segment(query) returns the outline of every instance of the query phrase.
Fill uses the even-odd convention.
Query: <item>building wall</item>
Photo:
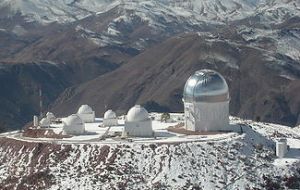
[[[112,119],[103,119],[103,126],[117,126],[118,124],[118,122],[116,118]]]
[[[95,121],[95,112],[87,114],[78,114],[78,115],[83,121],[83,122],[87,123],[91,123]]]
[[[185,125],[187,130],[196,131],[226,131],[230,130],[229,123],[229,101],[225,102],[207,103],[204,102],[190,103],[184,103],[185,111]]]
[[[125,125],[124,130],[127,134],[128,136],[143,137],[149,137],[153,136],[152,124],[150,118],[149,120],[136,122],[131,122],[125,121]]]
[[[85,130],[84,126],[80,125],[76,125],[68,126],[70,125],[65,125],[63,128],[63,133],[69,135],[79,135],[84,134]]]
[[[276,156],[280,158],[283,158],[287,152],[287,143],[286,139],[282,139],[276,142]]]
[[[194,108],[194,104],[190,103],[184,103],[184,108],[185,122],[185,126],[187,130],[195,131],[196,130],[195,128],[195,124],[196,120],[195,122]]]

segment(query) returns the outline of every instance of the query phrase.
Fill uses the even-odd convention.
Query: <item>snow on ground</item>
[[[156,141],[162,142],[171,137],[176,137],[181,135],[168,132],[167,127],[174,126],[182,122],[183,114],[171,113],[171,117],[169,122],[160,122],[160,115],[162,114],[156,113],[151,113],[149,116],[153,118],[152,123],[152,127],[155,133],[156,139],[152,138],[147,138],[146,140],[147,142]],[[84,141],[95,142],[99,142],[101,137],[103,136],[108,129],[108,127],[102,127],[103,118],[96,118],[94,123],[85,123],[85,134],[73,136],[70,138],[64,138],[59,142],[68,142],[68,141],[72,142],[76,141],[80,142]],[[124,116],[120,116],[118,120],[118,126],[112,126],[109,130],[108,134],[113,135],[116,133],[121,134],[123,130],[124,126]],[[53,130],[57,134],[63,133],[63,124],[51,124],[49,129]],[[33,140],[54,141],[50,138],[38,138],[34,139],[30,138],[22,137],[23,140]],[[102,143],[119,143],[119,141],[116,141],[110,138]],[[139,139],[134,137],[134,141],[144,142],[143,138]],[[178,138],[173,138],[172,141],[178,141]],[[62,121],[66,119],[67,118],[62,118]],[[45,128],[45,130],[47,129],[49,128]]]
[[[159,134],[157,138],[132,138],[132,142],[124,140],[111,138],[102,141],[98,138],[105,132],[106,128],[97,127],[102,124],[102,119],[98,118],[95,123],[86,124],[86,134],[49,143],[49,139],[24,139],[15,132],[2,135],[14,142],[22,142],[14,146],[15,152],[9,143],[0,146],[0,175],[0,183],[7,185],[17,183],[18,187],[22,188],[24,184],[30,184],[31,180],[27,180],[27,176],[35,175],[31,169],[29,162],[36,165],[36,175],[41,176],[38,180],[48,183],[50,178],[53,183],[47,189],[120,189],[124,187],[130,189],[186,189],[194,187],[205,189],[262,189],[266,188],[264,179],[284,182],[281,178],[293,176],[297,170],[295,164],[300,164],[300,136],[298,132],[291,128],[279,125],[256,122],[230,117],[231,125],[239,130],[222,134],[208,135],[186,135],[170,133],[165,129],[169,126],[182,122],[183,114],[171,114],[172,121],[165,123],[160,121],[160,113],[150,113],[150,117],[154,119],[152,123],[154,131]],[[274,154],[275,146],[275,139],[279,137],[286,137],[290,150],[284,159],[276,159]],[[121,132],[124,124],[124,117],[119,117],[120,125],[112,128],[112,132]],[[18,181],[10,183],[8,174]],[[53,125],[57,131],[61,130],[59,125]],[[43,187],[38,182],[38,187]],[[9,157],[16,159],[7,159]],[[285,183],[280,185],[284,187]],[[18,168],[15,172],[14,168]]]
[[[146,138],[129,138],[130,140],[125,139],[120,139],[120,137],[113,138],[109,137],[105,137],[105,139],[102,139],[103,135],[108,131],[108,135],[113,136],[119,136],[122,132],[124,128],[124,116],[120,116],[118,120],[118,126],[107,127],[103,127],[102,124],[103,118],[96,118],[95,123],[85,123],[85,133],[81,135],[75,135],[71,137],[66,137],[62,139],[44,138],[35,138],[25,137],[19,133],[15,133],[12,135],[7,135],[8,137],[25,141],[38,142],[50,142],[72,144],[83,144],[87,143],[94,144],[109,144],[136,143],[145,143],[149,144],[154,143],[177,143],[181,142],[204,141],[211,141],[229,139],[234,138],[239,136],[236,132],[215,134],[209,135],[187,135],[170,132],[166,129],[169,127],[178,125],[179,123],[183,123],[183,113],[171,113],[170,118],[167,122],[163,122],[160,120],[161,114],[159,113],[150,113],[150,117],[152,118],[152,126],[154,133],[154,137]],[[57,134],[63,134],[63,124],[51,124],[50,128],[45,128],[45,130],[51,129]],[[234,131],[240,131],[239,127]],[[63,118],[61,120],[63,121],[67,118]],[[234,123],[232,126],[236,127]]]
[[[290,127],[276,124],[266,123],[256,122],[244,120],[244,121],[241,120],[236,118],[232,118],[233,122],[237,122],[237,123],[241,122],[244,123],[251,124],[252,129],[253,129],[261,134],[268,139],[269,139],[275,142],[277,138],[282,137],[287,138],[287,145],[289,146],[289,150],[287,154],[286,154],[284,158],[278,158],[274,160],[273,164],[276,166],[281,166],[291,165],[295,163],[300,162],[300,136],[299,132],[296,127],[294,129]]]
[[[300,148],[300,136],[297,131],[289,127],[275,124],[255,122],[248,120],[244,120],[234,117],[230,117],[231,125],[233,132],[207,135],[187,135],[170,132],[166,128],[177,125],[184,122],[183,120],[184,114],[180,113],[170,113],[171,117],[169,121],[165,122],[160,121],[161,113],[151,113],[149,114],[152,119],[152,126],[155,136],[152,138],[131,138],[130,142],[124,139],[107,137],[106,139],[101,139],[109,128],[108,134],[113,136],[122,134],[125,120],[124,121],[125,116],[120,116],[118,120],[118,126],[114,126],[110,128],[102,126],[103,118],[96,118],[95,123],[85,123],[85,133],[81,135],[78,135],[61,139],[45,138],[35,138],[23,137],[18,131],[0,134],[1,136],[28,141],[39,142],[37,141],[48,142],[65,143],[70,144],[74,143],[78,144],[82,143],[101,144],[113,144],[128,143],[132,142],[137,143],[163,143],[186,142],[197,141],[201,142],[206,141],[211,141],[229,139],[242,138],[246,134],[240,135],[241,130],[248,135],[254,135],[254,132],[263,136],[268,140],[275,142],[277,137],[284,137],[288,138],[288,144],[292,150]],[[57,134],[61,134],[63,131],[63,124],[51,124],[50,130],[51,129]],[[299,154],[291,153],[292,158]],[[261,141],[260,139],[256,139],[257,143]],[[250,131],[247,126],[251,128]],[[297,148],[297,143],[299,144]],[[62,118],[63,121],[65,118]]]
[[[9,7],[13,13],[19,12],[23,15],[27,16],[28,21],[38,21],[42,23],[58,22],[63,23],[76,21],[87,17],[87,16],[104,13],[112,9],[117,7],[124,12],[130,12],[133,10],[136,15],[141,16],[142,19],[149,21],[150,25],[158,25],[157,18],[162,18],[167,22],[171,22],[175,19],[179,21],[189,21],[192,25],[202,21],[217,22],[225,22],[223,21],[242,19],[253,15],[263,15],[265,20],[270,22],[275,21],[282,21],[288,16],[293,16],[299,14],[299,10],[296,6],[300,6],[298,0],[290,0],[287,2],[277,1],[259,0],[255,1],[251,0],[228,0],[224,1],[214,0],[203,0],[199,1],[195,0],[180,1],[166,0],[149,1],[149,0],[130,0],[125,1],[117,0],[113,0],[109,1],[105,0],[61,1],[57,0],[45,0],[41,1],[33,0],[26,0],[28,1],[18,0],[11,1],[3,0],[0,3],[0,7]]]

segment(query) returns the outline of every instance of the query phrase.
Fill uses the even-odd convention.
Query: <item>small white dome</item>
[[[85,131],[85,126],[81,118],[76,114],[73,114],[69,116],[64,120],[64,124],[63,128],[64,134],[73,135],[79,135],[84,133]]]
[[[126,119],[127,121],[132,122],[140,121],[144,121],[149,119],[149,115],[146,109],[140,106],[140,105],[136,105],[130,109],[127,114]]]
[[[89,114],[93,113],[93,111],[91,107],[87,105],[82,105],[78,110],[78,112],[76,113],[81,114]]]
[[[117,117],[115,112],[111,110],[107,110],[104,115],[104,119],[115,119]]]
[[[52,112],[47,112],[46,116],[49,120],[50,118],[50,121],[54,119],[54,121],[56,117],[55,116]]]
[[[50,120],[47,118],[43,118],[40,122],[40,126],[43,127],[49,127],[50,125]]]
[[[47,112],[46,116],[48,117],[49,116],[53,116],[55,115],[51,112]]]
[[[68,116],[65,121],[65,124],[69,126],[76,125],[84,125],[84,124],[81,118],[76,114],[71,114],[73,115]]]

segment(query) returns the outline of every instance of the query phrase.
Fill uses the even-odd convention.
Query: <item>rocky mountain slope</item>
[[[229,85],[231,98],[230,110],[232,115],[237,115],[247,118],[287,124],[293,126],[299,124],[300,100],[297,95],[299,87],[300,67],[298,58],[281,53],[285,51],[292,53],[292,48],[297,56],[300,50],[292,46],[287,50],[280,44],[290,40],[294,42],[294,37],[288,34],[294,32],[298,34],[298,24],[295,25],[291,24],[289,28],[279,26],[275,29],[260,29],[254,30],[245,26],[235,25],[213,32],[199,32],[194,34],[180,35],[169,39],[149,49],[130,60],[127,64],[110,73],[73,88],[67,89],[53,105],[53,111],[63,115],[69,112],[74,112],[82,103],[88,103],[99,113],[104,113],[105,105],[124,114],[128,109],[136,103],[149,105],[148,109],[155,107],[159,110],[163,109],[175,111],[182,111],[182,92],[184,84],[188,77],[193,74],[196,70],[206,68],[215,69],[224,75]],[[300,43],[299,38],[295,37],[296,43]]]
[[[76,143],[71,144],[52,141],[48,143],[44,142],[16,139],[13,134],[1,134],[0,141],[0,184],[3,189],[126,189],[234,189],[278,189],[283,188],[298,189],[300,176],[299,163],[299,144],[296,148],[292,145],[286,159],[277,159],[274,155],[274,137],[287,137],[289,143],[299,143],[300,136],[293,130],[287,127],[239,120],[234,120],[242,126],[244,133],[226,139],[191,142],[179,143],[154,143],[122,142],[114,144],[99,143]]]
[[[0,111],[0,131],[4,130],[21,128],[23,125],[32,119],[33,114],[39,114],[40,110],[39,103],[40,98],[39,95],[39,89],[41,88],[43,95],[43,111],[47,110],[49,103],[55,100],[60,93],[66,88],[73,85],[89,80],[102,74],[111,71],[117,66],[113,64],[85,64],[84,66],[81,64],[59,64],[52,62],[40,61],[42,62],[37,62],[22,64],[0,64],[0,85],[2,89],[0,92],[0,104],[2,108]],[[89,75],[82,74],[84,73],[89,73]]]
[[[212,48],[208,57],[196,58],[198,53],[203,54],[204,49],[196,48],[184,55],[187,62],[192,61],[191,65],[180,62],[185,72],[193,72],[193,69],[208,67],[219,70],[228,78],[242,74],[246,80],[258,80],[251,74],[244,74],[248,68],[241,70],[232,68],[244,58],[250,68],[250,62],[259,59],[265,64],[262,58],[256,58],[256,54],[272,54],[270,59],[275,59],[276,64],[272,66],[270,77],[286,76],[290,82],[280,79],[280,83],[267,86],[258,84],[256,89],[270,100],[267,106],[256,105],[251,107],[257,99],[250,90],[245,90],[241,95],[240,100],[235,98],[231,109],[233,114],[254,118],[259,116],[266,121],[285,123],[292,125],[299,122],[298,116],[299,112],[298,100],[295,90],[299,88],[298,80],[299,46],[299,24],[300,6],[298,0],[227,0],[226,2],[217,0],[191,0],[187,1],[175,0],[167,0],[149,1],[145,0],[131,1],[116,0],[112,1],[97,0],[89,1],[82,0],[76,1],[0,0],[0,56],[1,68],[9,67],[12,63],[22,68],[26,63],[50,63],[71,65],[73,71],[79,72],[73,77],[65,77],[64,86],[53,91],[46,91],[56,87],[45,88],[45,94],[52,94],[44,101],[51,104],[63,89],[87,81],[105,73],[113,70],[126,63],[146,64],[144,68],[150,66],[150,61],[142,60],[144,55],[150,56],[148,52],[152,52],[151,48],[174,48],[169,45],[164,46],[162,42],[168,43],[178,36],[183,36],[187,33],[199,33],[204,39],[219,40],[228,45],[224,46],[217,43],[220,48],[214,53]],[[123,104],[118,106],[111,104],[111,100],[92,98],[97,102],[90,102],[97,107],[98,114],[102,114],[104,102],[123,112],[137,100],[155,107],[164,110],[180,110],[180,90],[170,92],[182,86],[187,74],[176,78],[179,82],[171,86],[164,85],[166,91],[159,97],[162,90],[148,90],[149,95],[141,95],[141,99],[132,95],[133,88],[138,91],[136,96],[147,92],[142,90],[146,84],[145,75],[137,75],[129,69],[125,71],[143,83],[132,84],[127,90],[120,82],[114,90],[108,90],[106,96],[127,99]],[[18,99],[22,97],[27,101],[33,97],[26,92],[19,96],[0,95],[4,102],[18,102],[13,104],[6,104],[1,113],[2,125],[9,129],[22,125],[29,120],[28,116],[37,113],[35,100],[27,102]],[[182,50],[174,50],[164,60],[160,60],[161,54],[154,54],[156,59],[151,62],[152,66],[156,62],[161,62],[162,68],[169,68],[168,64],[175,60],[179,63],[177,51],[184,52],[186,47],[192,45],[187,43]],[[57,102],[62,104],[61,99],[70,99],[68,108],[62,105],[62,115],[64,110],[74,110],[78,103],[70,105],[73,100],[64,93]],[[248,56],[235,52],[241,45],[255,51]],[[214,62],[228,62],[228,68],[225,72],[218,67],[213,66]],[[21,78],[17,72],[4,73],[2,77],[5,84],[4,78]],[[107,82],[115,79],[99,80],[100,86],[109,85]],[[14,85],[7,85],[7,92],[15,91]],[[29,73],[35,73],[35,67],[28,64]],[[169,80],[172,72],[159,77]],[[27,77],[28,83],[35,83],[34,77]],[[17,82],[21,89],[27,88],[23,82]],[[61,75],[69,75],[69,70],[63,69]],[[220,58],[219,54],[226,57],[230,53],[230,60]],[[124,75],[122,66],[117,75]],[[123,95],[119,96],[119,88],[123,88]],[[94,93],[94,97],[102,96],[103,90],[100,94]],[[260,74],[265,73],[269,69],[262,69]],[[149,76],[155,77],[153,73],[147,71]],[[24,106],[21,102],[25,102],[27,106],[24,112]],[[245,108],[241,108],[241,103],[246,103]],[[86,93],[91,94],[92,89],[88,89]],[[131,66],[132,70],[141,66]],[[231,50],[221,49],[230,46]],[[255,64],[260,71],[262,66]],[[59,109],[56,103],[54,110]],[[90,101],[82,99],[78,102]],[[77,80],[77,77],[85,80]],[[127,78],[117,77],[123,80]],[[154,91],[156,95],[150,95]],[[204,48],[209,44],[205,43]]]
[[[9,16],[18,13],[25,15],[28,21],[38,21],[44,23],[55,22],[64,23],[77,21],[92,15],[104,13],[116,7],[125,12],[134,11],[134,15],[142,16],[146,20],[154,23],[158,21],[157,16],[160,16],[160,19],[167,21],[181,20],[182,21],[187,20],[192,24],[196,24],[200,21],[219,22],[223,22],[241,19],[251,16],[261,16],[270,21],[281,21],[284,17],[293,15],[299,11],[299,2],[295,0],[229,0],[225,1],[213,0],[190,0],[186,1],[180,0],[159,0],[155,1],[141,0],[130,0],[126,1],[120,0],[114,0],[110,1],[102,0],[94,0],[90,1],[82,0],[76,1],[72,0],[68,1],[62,1],[56,0],[52,1],[48,0],[44,1],[32,0],[27,1],[17,0],[10,1],[6,0],[0,0],[0,6],[6,9],[2,16]]]

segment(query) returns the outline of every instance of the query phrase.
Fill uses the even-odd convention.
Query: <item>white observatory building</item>
[[[186,130],[195,131],[226,131],[230,130],[229,125],[229,103],[230,99],[228,86],[225,80],[222,75],[215,71],[206,69],[197,71],[191,76],[190,76],[185,85],[183,94],[183,98],[185,118],[185,126]]]
[[[84,134],[85,132],[85,126],[83,120],[76,114],[72,114],[65,119],[63,127],[63,133],[69,135],[77,135]]]
[[[46,116],[47,120],[48,118],[51,123],[55,121],[56,119],[55,115],[51,112],[47,112]]]
[[[103,122],[103,126],[117,126],[118,124],[118,122],[117,117],[115,112],[111,110],[107,110],[104,115]]]
[[[83,121],[83,122],[87,123],[91,123],[95,121],[95,113],[90,106],[86,105],[82,105],[78,110],[77,114]]]
[[[276,156],[279,158],[284,158],[285,154],[286,156],[287,150],[287,139],[283,138],[279,138],[278,140],[277,138],[276,145]]]
[[[40,122],[40,127],[43,128],[49,128],[51,123],[49,119],[46,117],[44,118],[42,118]]]
[[[140,137],[149,137],[153,136],[152,123],[148,113],[147,110],[139,105],[136,105],[130,109],[127,114],[125,121],[124,132],[127,136]]]

